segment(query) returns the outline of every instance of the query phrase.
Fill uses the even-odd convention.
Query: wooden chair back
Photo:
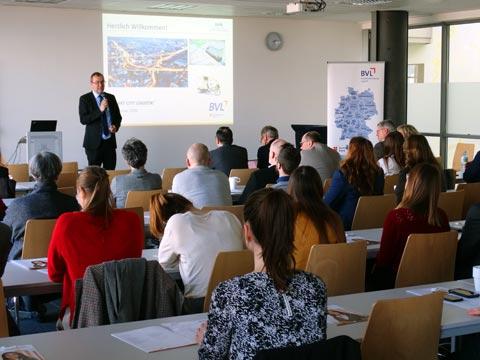
[[[373,360],[437,359],[443,303],[443,295],[439,293],[433,293],[428,295],[397,299],[379,300],[373,306],[361,345],[362,359]]]
[[[356,209],[352,223],[351,230],[356,230],[382,227],[387,214],[396,207],[396,198],[395,194],[386,194],[388,195],[368,196],[361,196],[358,201]]]
[[[61,173],[60,173],[56,182],[58,188],[71,187],[76,187],[77,175],[77,173],[71,172],[63,172]]]
[[[449,221],[455,221],[465,219],[462,217],[463,211],[464,199],[465,195],[465,191],[451,191],[447,192],[441,192],[439,198],[438,207],[444,210],[448,217]]]
[[[119,170],[108,170],[106,171],[109,177],[109,179],[110,185],[115,176],[121,175],[125,175],[130,173],[131,171],[128,169],[123,169]]]
[[[3,284],[0,278],[0,337],[9,337],[8,319],[7,317],[5,299],[3,285]]]
[[[67,195],[74,197],[76,197],[76,187],[72,186],[68,187],[59,187],[58,190],[60,192]]]
[[[27,182],[30,180],[29,175],[29,165],[25,163],[21,163],[23,164],[8,164],[6,165],[9,171],[9,174],[15,181],[20,182]]]
[[[78,162],[74,161],[72,162],[63,162],[62,165],[62,173],[69,173],[67,172],[78,174]]]
[[[448,232],[423,234],[411,234],[408,238],[400,263],[396,278],[395,286],[396,288],[426,284],[449,281],[453,280],[458,237],[458,233],[453,230]]]
[[[253,253],[248,250],[243,250],[241,251],[218,252],[210,278],[204,303],[204,312],[208,311],[210,306],[211,296],[213,291],[219,283],[230,279],[236,276],[239,276],[254,271],[254,262]]]
[[[328,178],[324,180],[323,185],[323,190],[324,194],[326,194],[331,185],[332,181],[332,178]]]
[[[399,176],[398,174],[394,174],[396,175],[385,176],[384,185],[384,194],[395,194],[394,189],[398,182]]]
[[[164,192],[160,189],[155,190],[132,190],[127,193],[125,204],[125,208],[141,207],[145,211],[149,211],[150,203],[150,199],[152,195]]]
[[[306,271],[314,274],[320,277],[325,283],[327,290],[329,296],[333,296],[364,292],[365,288],[365,278],[367,251],[367,242],[363,240],[359,240],[351,243],[321,244],[312,246],[306,266]]]
[[[229,177],[237,177],[240,179],[238,185],[246,185],[252,173],[259,169],[253,168],[249,168],[247,169],[231,169]]]
[[[464,183],[458,184],[456,190],[459,191],[464,190],[464,199],[463,204],[462,219],[465,219],[467,213],[471,206],[475,204],[480,202],[480,182],[476,183]]]
[[[456,146],[453,158],[452,167],[453,169],[457,171],[461,171],[461,156],[462,158],[464,152],[466,152],[468,157],[469,161],[473,160],[475,153],[475,144],[471,144],[458,142]]]
[[[31,219],[26,222],[22,255],[22,259],[27,259],[47,257],[51,236],[57,219]]]
[[[232,206],[210,206],[204,207],[200,210],[203,212],[208,212],[214,210],[219,210],[231,212],[233,214],[237,217],[242,225],[243,225],[244,221],[243,210],[244,209],[244,205],[234,205]]]
[[[162,172],[161,179],[162,177],[162,188],[167,191],[172,189],[173,177],[174,179],[175,175],[185,170],[187,168],[164,168]]]

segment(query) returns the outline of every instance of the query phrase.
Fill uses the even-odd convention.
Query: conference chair
[[[422,234],[411,234],[408,238],[399,266],[396,278],[395,288],[450,281],[454,279],[455,260],[458,240],[458,233],[452,229],[450,232]]]
[[[174,179],[175,175],[185,170],[187,168],[164,168],[162,172],[161,179],[162,177],[162,188],[166,190],[167,191],[172,189],[173,177]]]
[[[365,288],[366,256],[367,258],[367,242],[364,240],[358,240],[351,243],[327,244],[312,245],[306,267],[306,271],[314,274],[322,278],[327,288],[328,296],[333,296],[364,292]]]
[[[207,291],[204,302],[204,312],[208,312],[210,306],[211,296],[213,291],[219,283],[230,279],[236,276],[239,276],[254,271],[254,262],[253,253],[248,250],[243,250],[241,251],[219,252],[217,255],[207,288]]]
[[[77,172],[63,172],[59,174],[59,175],[56,182],[58,188],[71,187],[76,187],[77,176]]]
[[[68,187],[61,187],[57,188],[58,191],[64,194],[74,197],[76,197],[76,187],[74,186],[70,186]]]
[[[109,177],[109,179],[110,185],[115,176],[121,175],[125,175],[130,173],[130,170],[128,169],[123,169],[119,170],[108,170],[106,171]]]
[[[398,299],[379,300],[373,306],[361,346],[362,360],[374,360],[437,359],[437,353],[439,342],[443,302],[443,295],[437,292],[431,294]]]
[[[475,144],[470,144],[458,142],[455,148],[454,156],[453,157],[452,168],[457,171],[461,171],[462,166],[461,165],[461,156],[462,158],[464,152],[466,152],[468,157],[469,161],[473,160],[475,153]]]
[[[330,187],[332,182],[332,178],[328,178],[324,180],[323,187],[323,192],[325,195],[328,191]]]
[[[21,258],[24,259],[47,257],[51,236],[57,219],[31,219],[26,222],[22,254]]]
[[[160,188],[155,190],[132,190],[127,193],[125,204],[125,208],[140,207],[145,211],[149,211],[150,202],[151,196],[163,192]]]
[[[237,177],[240,179],[238,183],[238,185],[245,186],[247,183],[252,173],[259,169],[253,168],[249,168],[247,169],[231,169],[229,177]]]
[[[444,210],[448,217],[448,221],[455,221],[465,219],[462,217],[463,207],[464,203],[465,191],[451,191],[449,192],[441,192],[439,196],[438,207]]]
[[[464,198],[462,215],[462,219],[465,219],[467,213],[471,206],[475,204],[480,202],[480,183],[464,183],[458,184],[456,190],[459,191],[464,190]]]
[[[352,223],[351,230],[357,230],[383,227],[384,220],[389,212],[396,207],[396,198],[395,194],[386,194],[388,195],[362,196],[359,198]]]
[[[398,174],[394,174],[396,175],[385,176],[384,183],[384,194],[395,194],[394,189],[398,182],[399,176]]]
[[[62,162],[62,173],[67,173],[69,172],[77,174],[78,172],[78,162],[74,161],[72,162]]]
[[[5,299],[3,285],[3,284],[0,278],[0,337],[9,337],[8,321],[7,317]]]
[[[203,212],[208,212],[214,210],[219,210],[231,212],[233,214],[238,218],[241,224],[245,223],[244,222],[244,218],[243,213],[244,205],[234,205],[232,206],[210,206],[204,207],[200,210]]]
[[[9,171],[9,174],[15,181],[20,182],[27,182],[30,180],[29,175],[29,165],[25,163],[21,164],[8,164],[6,165]]]

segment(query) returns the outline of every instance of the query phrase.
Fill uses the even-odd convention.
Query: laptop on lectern
[[[52,132],[56,131],[57,120],[32,120],[31,123],[30,132]]]

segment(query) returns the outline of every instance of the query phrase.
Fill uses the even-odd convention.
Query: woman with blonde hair
[[[417,129],[412,125],[408,124],[401,124],[403,125],[399,125],[396,130],[401,133],[404,138],[405,142],[411,135],[418,135],[419,133]]]
[[[113,197],[110,189],[108,176],[105,170],[97,166],[88,166],[79,175],[77,182],[77,198],[82,210],[78,212],[65,213],[59,217],[54,228],[48,253],[48,273],[52,282],[63,282],[62,302],[59,316],[62,320],[67,310],[71,314],[68,323],[64,321],[64,325],[71,324],[75,310],[75,280],[82,278],[87,267],[107,261],[141,257],[144,243],[143,234],[143,224],[137,214],[130,211],[113,208]]]
[[[325,203],[338,213],[342,219],[345,230],[350,230],[357,203],[360,196],[373,195],[382,195],[384,186],[384,175],[382,170],[377,164],[373,150],[372,142],[362,137],[353,137],[350,141],[346,157],[342,162],[339,170],[335,172],[332,179],[332,183],[324,198]]]
[[[346,241],[341,218],[323,202],[323,188],[319,174],[312,166],[299,166],[292,174],[289,181],[287,193],[293,198],[297,212],[295,224],[294,256],[297,269],[305,269],[309,255],[312,246],[318,244],[328,244],[344,242]]]
[[[415,165],[410,172],[402,200],[398,206],[388,214],[384,222],[379,253],[376,258],[376,272],[383,274],[382,282],[385,288],[393,286],[398,267],[409,235],[413,233],[432,233],[450,231],[448,217],[442,209],[438,208],[438,201],[441,188],[441,174],[438,166],[427,163],[423,163]]]
[[[179,267],[179,271],[185,288],[184,293],[185,297],[183,313],[197,313],[202,311],[209,280],[217,254],[222,251],[237,251],[243,249],[243,237],[241,224],[237,217],[230,212],[217,210],[206,212],[195,208],[191,202],[181,195],[173,193],[152,195],[150,206],[150,222],[152,234],[158,237],[162,236],[158,252],[158,261],[165,268]]]

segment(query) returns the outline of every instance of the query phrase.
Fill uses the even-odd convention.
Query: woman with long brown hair
[[[245,223],[244,228],[246,246],[254,254],[254,271],[221,283],[214,291],[208,317],[208,324],[200,328],[197,334],[197,339],[201,344],[199,351],[199,359],[253,359],[258,350],[306,344],[326,339],[326,290],[322,280],[312,274],[295,270],[293,251],[295,211],[293,201],[285,191],[276,189],[262,189],[252,194],[245,205],[244,212]]]
[[[372,144],[370,141],[362,137],[353,137],[350,141],[346,157],[342,162],[339,170],[335,172],[332,179],[332,183],[324,198],[325,203],[340,215],[345,230],[350,230],[357,203],[360,196],[375,195],[383,195],[384,177],[383,172],[376,162]]]
[[[129,258],[137,258],[141,256],[144,243],[143,234],[143,224],[137,214],[133,212],[113,208],[113,197],[110,189],[108,176],[105,170],[97,166],[88,166],[80,173],[77,182],[77,198],[82,210],[78,212],[65,213],[59,217],[54,228],[48,253],[48,273],[51,280],[55,282],[63,282],[62,302],[59,317],[63,319],[65,312],[69,310],[70,316],[69,321],[64,323],[66,325],[71,323],[75,309],[75,280],[82,278],[87,267],[107,261]]]
[[[408,236],[413,233],[427,233],[444,232],[450,229],[447,215],[442,209],[438,208],[438,202],[441,186],[441,178],[440,171],[438,166],[426,163],[422,163],[413,167],[409,174],[405,191],[402,200],[398,206],[387,215],[384,223],[379,253],[376,258],[376,273],[383,273],[384,282],[384,287],[392,287]]]
[[[311,247],[317,244],[324,244],[346,242],[345,235],[340,217],[323,202],[323,186],[318,172],[312,166],[300,166],[294,171],[290,177],[287,193],[293,198],[297,212],[295,227],[294,255],[297,269],[305,269]]]
[[[425,136],[418,134],[416,135],[412,135],[404,142],[405,162],[405,168],[399,172],[399,179],[395,188],[395,192],[397,197],[397,203],[399,203],[402,199],[408,172],[416,165],[422,163],[427,163],[437,167],[440,171],[441,191],[446,191],[446,180],[440,165],[435,157]]]
[[[382,169],[385,176],[389,176],[393,175],[398,174],[405,165],[405,155],[403,149],[404,138],[398,131],[394,131],[387,135],[384,141],[384,157],[378,160],[378,164]]]

